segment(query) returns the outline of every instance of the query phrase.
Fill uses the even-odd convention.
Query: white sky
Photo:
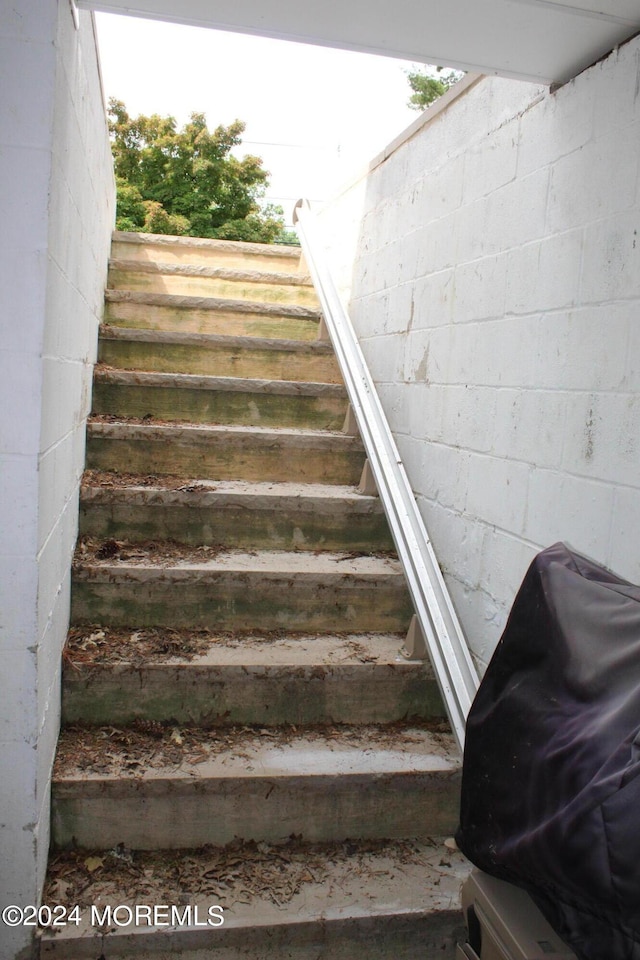
[[[241,152],[260,155],[271,175],[267,198],[282,205],[288,223],[296,199],[323,200],[330,196],[418,116],[405,105],[411,93],[405,71],[415,65],[390,58],[120,16],[96,14],[105,95],[124,101],[130,115],[157,113],[174,116],[181,126],[193,111],[205,113],[210,128],[239,119],[246,124]]]

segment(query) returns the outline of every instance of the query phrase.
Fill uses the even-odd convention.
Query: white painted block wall
[[[632,581],[640,583],[640,40],[636,38],[553,94],[541,87],[495,78],[482,78],[440,112],[428,113],[355,184],[321,212],[333,259],[351,298],[351,314],[468,639],[482,669],[497,643],[516,591],[535,552],[561,539]]]
[[[0,615],[0,905],[36,903],[44,877],[49,837],[49,795],[51,768],[58,731],[61,653],[68,621],[71,555],[77,531],[77,497],[84,456],[85,421],[90,401],[91,366],[95,358],[114,208],[114,184],[91,15],[82,12],[77,30],[69,0],[16,0],[0,3],[0,205],[3,228],[0,234],[1,392]],[[28,943],[30,930],[0,928],[0,956],[11,958]]]

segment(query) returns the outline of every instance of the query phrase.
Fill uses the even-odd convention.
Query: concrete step
[[[298,340],[314,340],[317,336],[321,313],[318,308],[302,305],[244,301],[206,296],[180,296],[169,294],[114,290],[106,290],[105,295],[105,324],[133,328],[220,335],[286,338]]]
[[[277,340],[272,339],[144,330],[102,326],[99,344],[99,360],[115,368],[175,373],[336,383],[342,382],[337,362],[330,344],[318,341]]]
[[[144,418],[191,423],[218,423],[242,425],[304,428],[340,431],[344,423],[348,402],[345,387],[339,384],[309,383],[294,381],[246,379],[231,377],[215,377],[190,374],[126,371],[97,366],[94,371],[93,414],[107,414],[124,417]]]
[[[116,259],[211,266],[221,266],[229,268],[292,273],[300,271],[301,259],[301,247],[184,237],[120,232],[113,232],[111,255]]]
[[[187,264],[110,259],[107,287],[114,289],[169,294],[181,296],[199,296],[265,303],[296,304],[318,307],[318,300],[310,277],[297,273],[275,273],[267,271],[248,270]]]
[[[241,549],[379,551],[393,550],[393,543],[379,497],[363,496],[353,487],[317,484],[186,481],[183,489],[172,489],[158,480],[141,486],[132,479],[121,481],[115,475],[89,472],[82,481],[80,500],[80,530],[83,535],[120,540],[172,540],[192,545],[219,544]]]
[[[116,852],[96,855],[100,865],[89,876],[85,865],[87,850],[59,854],[52,865],[43,897],[45,903],[52,903],[61,883],[66,885],[70,902],[85,902],[78,927],[72,923],[54,932],[42,931],[40,950],[41,960],[92,960],[101,955],[113,960],[166,960],[180,956],[188,960],[262,960],[265,956],[309,960],[356,960],[454,960],[457,940],[464,941],[459,891],[471,866],[443,837],[425,841],[417,840],[314,845],[291,841],[284,845],[248,844],[200,851]],[[96,929],[104,911],[93,917],[89,904],[109,906],[159,904],[179,904],[192,907],[187,915],[182,908],[177,929],[150,926],[145,915],[128,925],[126,909],[109,914],[106,935]],[[207,925],[211,905],[222,906],[223,926]],[[157,918],[164,925],[169,918],[161,913]]]
[[[451,834],[457,826],[461,763],[452,736],[420,726],[394,725],[387,727],[321,727],[298,731],[247,727],[206,731],[186,727],[141,733],[133,728],[68,728],[61,733],[52,786],[52,842],[58,849],[75,845],[109,850],[121,844],[137,849],[186,848],[208,844],[223,845],[237,839],[282,842],[293,835],[312,842],[364,838],[426,837]]]
[[[172,553],[165,544],[155,550],[138,548],[124,552],[124,559],[101,559],[100,551],[78,549],[73,570],[71,618],[73,623],[106,623],[116,626],[156,626],[206,628],[218,630],[283,630],[288,631],[401,632],[407,630],[412,612],[401,566],[396,559],[380,556],[355,556],[351,554],[319,554],[276,552],[222,553],[205,560],[201,554]]]
[[[358,438],[339,433],[256,427],[170,425],[90,422],[87,426],[87,453],[86,464],[89,469],[110,470],[142,474],[173,475],[188,478],[223,480],[228,479],[268,481],[272,482],[283,481],[355,485],[359,482],[365,458],[363,446]]]
[[[432,668],[423,663],[408,662],[399,655],[402,636],[377,634],[276,636],[262,635],[198,637],[198,653],[179,657],[180,634],[166,637],[161,631],[150,631],[146,644],[144,631],[120,632],[102,628],[73,628],[67,647],[62,688],[62,716],[65,724],[130,724],[137,719],[209,724],[218,721],[233,724],[388,723],[410,717],[426,719],[445,715]],[[147,647],[174,650],[174,655],[146,653]]]

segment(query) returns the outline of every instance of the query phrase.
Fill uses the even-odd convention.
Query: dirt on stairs
[[[460,928],[459,889],[468,867],[449,839],[458,816],[460,762],[430,667],[398,656],[413,610],[379,501],[358,488],[366,457],[360,439],[349,432],[348,401],[330,344],[318,339],[320,309],[297,248],[115,233],[81,493],[80,533],[72,576],[72,619],[63,672],[63,721],[52,785],[52,850],[44,900],[71,921],[41,931],[40,957],[118,960],[173,957],[257,960],[269,956],[313,960],[453,958]]]

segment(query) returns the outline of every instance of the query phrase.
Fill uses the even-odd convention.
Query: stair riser
[[[328,355],[309,356],[299,352],[226,347],[206,348],[201,345],[158,344],[102,339],[99,348],[99,360],[111,366],[123,369],[137,369],[157,372],[180,373],[244,378],[292,380],[331,383],[341,383],[341,378],[335,358]]]
[[[73,579],[71,616],[74,623],[108,623],[114,626],[154,626],[204,628],[223,630],[266,630],[364,632],[401,632],[407,629],[411,615],[411,608],[403,579],[399,574],[382,577],[316,576],[279,578],[258,573],[218,573],[175,580],[161,568],[147,578],[98,572],[89,580],[81,578],[81,572]]]
[[[294,511],[290,503],[279,500],[271,507],[254,507],[251,502],[234,504],[218,508],[172,504],[82,503],[80,513],[80,532],[95,537],[134,541],[155,540],[173,540],[194,546],[220,544],[237,549],[310,550],[379,552],[394,549],[385,516],[379,510],[375,513],[358,513],[345,507],[343,512],[323,512],[320,507]]]
[[[93,413],[139,418],[149,416],[159,420],[195,423],[222,423],[235,425],[288,427],[331,430],[341,430],[347,409],[347,399],[342,397],[287,396],[254,392],[224,391],[139,385],[129,386],[98,381],[94,382],[93,401]]]
[[[443,709],[436,682],[424,669],[412,664],[362,664],[305,667],[234,667],[158,664],[132,669],[131,665],[83,665],[66,668],[63,683],[63,722],[90,724],[127,724],[139,718],[182,723],[210,723],[221,717],[225,723],[271,725],[327,722],[338,723],[387,723],[410,717],[441,717]]]
[[[237,838],[279,841],[296,834],[309,841],[343,840],[347,838],[381,838],[447,836],[457,828],[459,804],[459,774],[416,772],[399,774],[256,777],[250,775],[194,782],[156,780],[84,781],[52,785],[52,838],[55,846],[65,848],[73,844],[96,849],[111,849],[120,844],[136,849],[173,849],[226,844]]]
[[[212,276],[200,275],[184,275],[180,274],[125,270],[112,267],[109,272],[108,285],[110,289],[126,290],[184,296],[199,296],[269,303],[296,304],[317,307],[318,302],[313,286],[272,283],[242,279],[235,280]]]
[[[93,469],[195,478],[218,480],[231,479],[254,481],[283,481],[353,485],[359,482],[364,462],[364,456],[360,449],[346,449],[342,446],[319,445],[316,449],[308,445],[298,445],[292,442],[256,439],[254,443],[236,442],[227,436],[221,439],[208,438],[202,442],[195,440],[138,440],[115,439],[90,435],[87,444],[87,468]]]
[[[215,268],[292,273],[299,269],[299,248],[292,257],[282,253],[274,248],[274,252],[257,254],[218,245],[207,246],[202,244],[196,245],[161,243],[136,243],[114,240],[111,250],[112,259],[139,260],[144,263],[152,262],[157,263],[195,265]]]
[[[372,960],[455,960],[456,943],[466,939],[460,908],[442,910],[343,918],[327,917],[295,923],[287,910],[280,924],[250,927],[225,924],[222,928],[172,931],[162,930],[162,947],[157,944],[158,933],[140,928],[109,933],[100,943],[110,960],[161,960],[178,957],[188,960],[263,960],[265,956],[301,960],[352,960],[365,957]],[[58,934],[43,942],[41,948],[41,960],[96,960],[96,938],[73,941],[64,931],[65,940]],[[225,909],[225,917],[233,917],[234,908]],[[206,907],[198,915],[206,919]],[[221,895],[220,902],[225,907],[225,897]]]
[[[259,337],[302,340],[316,340],[318,332],[319,320],[313,317],[295,317],[266,313],[251,313],[229,309],[217,310],[163,306],[123,301],[107,303],[105,313],[105,323],[128,328],[236,336]]]

